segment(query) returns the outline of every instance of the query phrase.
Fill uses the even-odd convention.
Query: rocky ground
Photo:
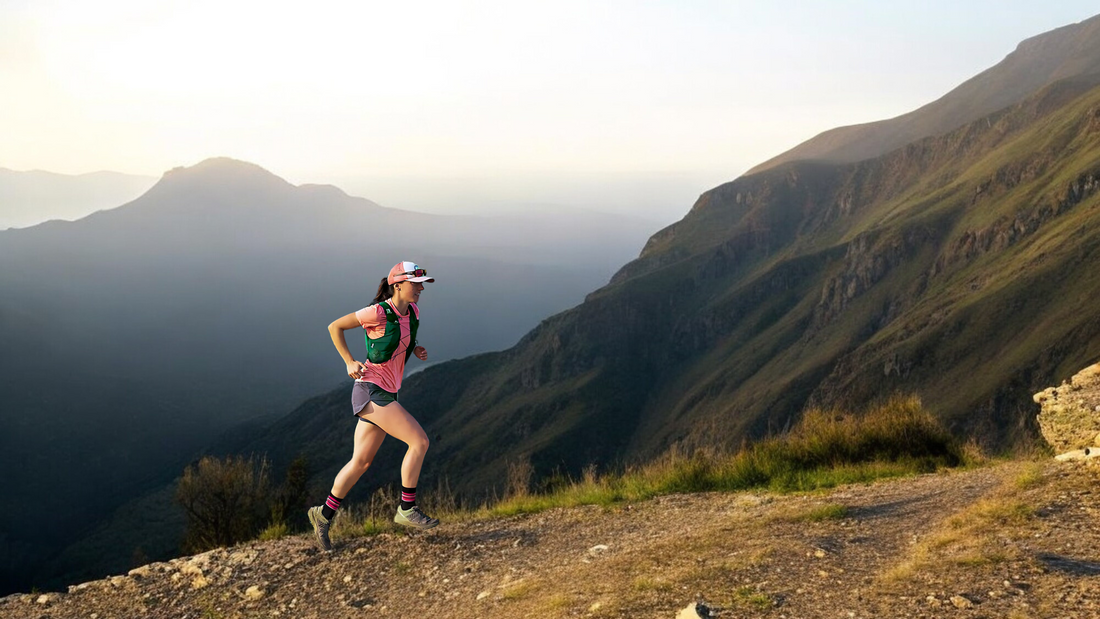
[[[0,618],[88,618],[143,617],[204,618],[265,617],[674,617],[692,602],[703,602],[716,617],[905,617],[1100,617],[1100,466],[1054,463],[1016,463],[847,487],[810,495],[712,494],[671,496],[610,509],[591,507],[564,509],[500,520],[447,523],[430,532],[342,538],[332,554],[321,553],[308,536],[250,544],[142,567],[126,575],[71,587],[68,593],[19,594],[0,599]]]

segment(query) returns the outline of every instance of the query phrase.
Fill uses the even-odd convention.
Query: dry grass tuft
[[[522,579],[506,586],[501,594],[504,600],[518,600],[526,597],[537,588],[536,583],[526,579]]]
[[[567,480],[548,493],[534,494],[522,490],[528,471],[521,463],[512,467],[509,497],[478,512],[479,517],[508,516],[553,508],[592,504],[610,506],[627,501],[645,500],[660,495],[717,491],[737,491],[763,487],[778,491],[804,491],[933,471],[941,467],[962,465],[966,458],[957,443],[915,397],[896,397],[858,414],[834,410],[811,410],[790,434],[762,441],[732,455],[703,449],[686,456],[675,448],[650,464],[600,476],[593,467],[586,468],[580,480]]]
[[[632,588],[636,591],[666,591],[673,589],[673,584],[665,579],[645,576],[637,576],[632,583]]]
[[[792,522],[819,522],[844,519],[848,514],[848,509],[845,505],[831,503],[822,505],[814,506],[782,516],[783,519]]]
[[[763,611],[770,608],[774,605],[774,601],[772,597],[766,593],[747,586],[744,586],[737,589],[734,593],[734,603],[739,606],[752,608]]]
[[[1039,462],[1029,462],[1023,468],[1019,474],[1015,477],[1014,481],[1015,487],[1021,490],[1026,490],[1041,485],[1044,481],[1044,465]]]

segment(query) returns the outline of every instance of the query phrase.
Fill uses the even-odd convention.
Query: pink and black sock
[[[327,498],[322,510],[322,516],[327,520],[331,520],[340,506],[343,499],[335,497],[334,495],[330,493]]]
[[[401,509],[406,510],[412,508],[416,503],[416,488],[410,488],[402,486],[400,506]]]

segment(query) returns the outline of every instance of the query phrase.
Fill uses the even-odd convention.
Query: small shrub
[[[505,494],[506,498],[516,498],[528,496],[534,471],[529,459],[524,458],[516,462],[509,463],[507,476],[508,484],[507,489]]]
[[[991,459],[979,442],[975,438],[971,437],[961,446],[960,451],[962,460],[965,465],[974,467],[983,466],[989,463]]]
[[[268,495],[269,491],[269,465],[265,458],[230,456],[224,459],[207,456],[187,468],[177,486],[176,499],[183,508],[187,519],[187,529],[183,547],[185,551],[195,553],[252,539],[263,528],[269,513]]]
[[[262,541],[271,541],[279,539],[289,534],[289,526],[285,523],[281,522],[270,525],[262,532],[258,538]]]

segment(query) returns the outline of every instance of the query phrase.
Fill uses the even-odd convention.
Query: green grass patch
[[[827,505],[816,506],[805,511],[791,516],[789,520],[800,522],[818,522],[843,519],[847,516],[848,510],[846,506],[838,504],[825,504]]]
[[[393,524],[389,522],[368,519],[363,521],[361,525],[362,535],[369,536],[377,535],[381,533],[393,531],[395,528]]]
[[[539,512],[550,508],[589,505],[612,506],[620,502],[645,500],[660,495],[717,491],[727,492],[763,488],[781,492],[806,491],[935,471],[939,468],[957,466],[965,462],[962,448],[915,397],[895,397],[860,414],[831,410],[811,410],[794,430],[785,436],[767,439],[734,454],[703,452],[687,455],[673,451],[657,461],[616,474],[598,476],[588,471],[583,479],[564,484],[547,493],[516,496],[482,509],[480,516],[494,517]]]
[[[1014,485],[1020,490],[1024,490],[1041,485],[1044,480],[1043,475],[1043,464],[1037,462],[1033,462],[1027,464],[1013,480]]]
[[[667,591],[673,589],[673,584],[667,580],[646,576],[637,576],[632,583],[632,588],[636,591]]]
[[[738,605],[757,609],[758,610],[767,610],[773,606],[773,600],[768,594],[758,591],[751,587],[745,586],[737,589],[734,593],[734,600]]]
[[[290,531],[288,525],[284,522],[280,522],[278,523],[272,524],[262,531],[259,537],[260,541],[270,541],[280,539],[288,535]]]

